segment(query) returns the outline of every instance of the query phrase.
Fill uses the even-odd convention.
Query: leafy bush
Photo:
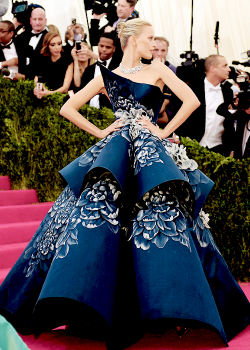
[[[241,280],[249,280],[250,276],[250,160],[239,161],[231,157],[224,157],[217,153],[211,152],[199,145],[198,142],[182,138],[181,141],[186,147],[188,156],[196,160],[200,169],[215,182],[215,184],[204,206],[204,211],[209,213],[211,231],[214,237],[215,241],[228,264],[235,277]]]
[[[33,82],[29,81],[13,82],[0,77],[0,174],[9,176],[12,183],[12,188],[20,189],[25,188],[36,188],[40,201],[54,201],[63,189],[63,183],[58,171],[80,155],[97,141],[95,137],[88,134],[59,115],[59,111],[66,95],[54,94],[39,101],[33,94]],[[250,165],[250,161],[239,161],[232,158],[226,158],[218,154],[210,152],[202,147],[195,141],[182,138],[182,143],[186,146],[188,155],[197,161],[201,170],[209,176],[215,183],[214,187],[206,202],[204,210],[210,214],[210,222],[211,230],[217,244],[235,277],[242,281],[250,279]],[[80,110],[82,115],[99,127],[104,128],[114,120],[113,112],[108,109],[99,110],[85,105]]]
[[[59,111],[64,102],[65,95],[57,93],[40,100],[35,97],[33,93],[33,82],[27,81],[12,82],[0,77],[0,123],[1,127],[0,154],[0,173],[10,176],[13,188],[36,188],[40,201],[54,201],[63,188],[63,183],[58,171],[82,154],[87,149],[99,140],[98,139],[80,129],[66,119],[59,115]],[[112,111],[108,109],[99,110],[85,105],[80,110],[81,114],[98,127],[104,128],[114,121],[114,116]]]

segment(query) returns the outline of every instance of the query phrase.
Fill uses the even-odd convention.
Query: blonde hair
[[[59,30],[55,25],[51,24],[49,26],[48,24],[49,32],[57,33],[60,37],[60,33]]]
[[[121,47],[123,51],[128,42],[130,36],[133,36],[138,37],[142,32],[144,27],[147,26],[153,26],[148,21],[138,18],[134,18],[136,19],[128,20],[125,22],[120,22],[118,25],[118,37],[120,38],[121,46]]]
[[[95,59],[91,57],[91,58],[88,59],[88,65],[86,66],[89,66],[95,63],[96,61]],[[78,63],[78,64],[80,75],[81,78],[82,76],[84,72],[84,71],[79,64],[79,61]],[[89,44],[87,42],[83,42],[80,44],[87,46],[89,50],[93,51]]]

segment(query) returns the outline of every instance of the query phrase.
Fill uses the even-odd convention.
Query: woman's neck
[[[140,56],[135,48],[130,48],[130,47],[126,49],[125,49],[122,61],[121,60],[122,66],[126,69],[128,69],[133,68],[139,65],[140,65]]]
[[[86,61],[78,61],[79,68],[81,68],[82,70],[86,70],[85,69],[88,65],[88,60]]]
[[[61,53],[57,55],[51,55],[51,61],[54,62],[55,62],[61,58]]]

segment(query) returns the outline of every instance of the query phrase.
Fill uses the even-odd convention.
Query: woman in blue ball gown
[[[168,141],[167,137],[200,105],[194,93],[163,64],[159,62],[149,65],[140,64],[140,58],[150,59],[155,46],[153,27],[142,19],[134,19],[120,24],[119,35],[124,54],[121,66],[112,72],[101,65],[102,75],[93,80],[62,107],[61,114],[78,126],[101,140],[60,172],[68,184],[45,217],[33,238],[1,286],[0,291],[0,312],[21,334],[38,333],[64,325],[77,323],[84,335],[86,329],[106,340],[108,349],[123,349],[142,337],[144,331],[163,331],[168,328],[184,329],[202,327],[215,331],[225,344],[250,323],[250,304],[239,286],[231,274],[210,233],[207,216],[202,210],[202,206],[213,185],[212,181],[197,169],[197,164],[186,156],[184,148]],[[117,120],[104,130],[99,129],[79,114],[78,109],[95,95],[101,93],[109,95]],[[172,121],[162,131],[155,124],[164,99],[161,91],[165,83],[184,103]]]

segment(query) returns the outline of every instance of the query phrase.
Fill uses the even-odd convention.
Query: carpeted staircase
[[[11,190],[11,185],[8,176],[0,176],[0,285],[11,268],[23,251],[34,234],[45,215],[52,205],[52,202],[42,203],[38,203],[38,198],[35,190]]]

